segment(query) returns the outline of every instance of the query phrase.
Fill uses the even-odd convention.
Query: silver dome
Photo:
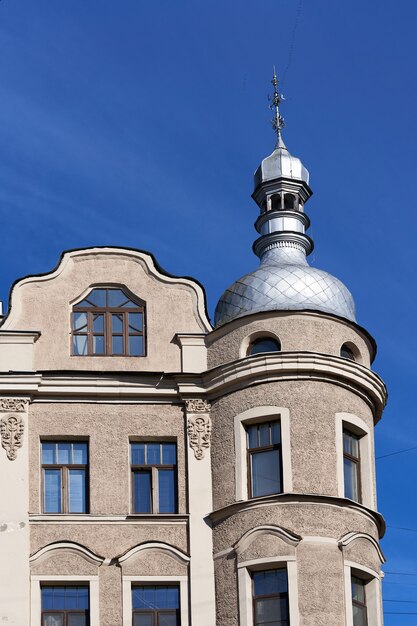
[[[308,186],[309,180],[309,173],[299,158],[292,156],[288,150],[280,134],[276,146],[272,154],[262,160],[262,161],[255,173],[255,188],[262,183],[280,178],[293,179],[305,182]]]
[[[244,276],[230,286],[221,297],[216,308],[215,317],[215,327],[220,326],[234,319],[257,312],[280,310],[314,310],[339,316],[355,322],[355,305],[351,294],[341,281],[324,271],[309,266],[306,261],[305,256],[293,249],[285,255],[284,248],[269,251],[264,256],[258,269]]]

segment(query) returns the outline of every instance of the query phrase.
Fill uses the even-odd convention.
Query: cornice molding
[[[360,539],[363,539],[371,543],[375,550],[380,560],[381,564],[385,563],[386,559],[377,541],[373,537],[366,533],[356,532],[350,532],[345,535],[339,540],[338,544],[340,549],[342,550],[353,542],[354,542]]]
[[[48,545],[40,549],[29,557],[29,562],[32,563],[38,560],[43,560],[48,557],[60,552],[72,553],[82,557],[89,563],[99,566],[104,562],[105,558],[97,555],[87,548],[75,542],[57,542]]]

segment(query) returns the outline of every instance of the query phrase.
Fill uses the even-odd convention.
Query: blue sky
[[[257,209],[251,198],[253,170],[275,145],[267,105],[272,65],[276,63],[287,100],[282,111],[286,119],[285,141],[292,152],[301,157],[310,171],[314,195],[307,207],[316,248],[309,261],[343,279],[355,296],[359,323],[374,335],[380,347],[375,367],[390,389],[389,405],[377,430],[377,456],[417,445],[415,398],[417,345],[414,180],[417,158],[416,135],[417,3],[407,0],[352,0],[345,2],[318,0],[300,0],[212,1],[72,0],[68,2],[1,0],[0,5],[0,209],[1,217],[0,298],[7,301],[9,286],[19,276],[51,270],[63,249],[106,244],[136,247],[152,251],[164,268],[176,275],[193,275],[205,285],[211,314],[222,291],[237,278],[258,265],[251,251]],[[417,533],[392,527],[417,529],[417,450],[378,460],[379,508],[390,526],[383,547],[388,559],[386,571],[417,573]],[[385,599],[417,599],[417,577],[386,574]],[[386,626],[415,624],[415,615],[392,615],[388,612],[417,612],[417,604],[385,602]]]

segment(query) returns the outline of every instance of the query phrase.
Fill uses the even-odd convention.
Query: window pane
[[[68,614],[68,626],[87,626],[87,617],[85,614],[77,613],[70,614],[72,613]]]
[[[359,502],[358,476],[358,464],[349,459],[344,458],[344,481],[345,497]]]
[[[81,356],[87,355],[87,335],[75,335],[73,338],[73,351],[74,355],[83,355]]]
[[[112,339],[112,353],[116,355],[120,355],[124,353],[124,347],[123,336],[113,336]]]
[[[61,474],[60,470],[44,469],[44,513],[61,513]]]
[[[45,626],[64,626],[64,615],[61,613],[48,613],[50,614],[43,615],[42,621],[42,625]]]
[[[69,470],[68,474],[69,502],[69,512],[74,513],[86,513],[86,499],[85,470],[79,469],[74,470]]]
[[[145,586],[143,592],[144,603],[147,609],[153,609],[157,608],[156,605],[156,600],[155,587],[151,586]]]
[[[121,306],[125,303],[128,298],[123,292],[122,290],[118,289],[109,289],[108,292],[108,306],[110,307],[117,308]]]
[[[72,444],[73,448],[73,464],[79,464],[83,465],[87,464],[87,443],[83,442],[76,442]]]
[[[176,444],[174,443],[166,443],[162,444],[162,464],[167,465],[175,465],[176,463]]]
[[[367,623],[366,608],[355,605],[354,604],[352,608],[353,610],[353,626],[367,626]]]
[[[269,424],[267,423],[265,424],[260,424],[259,427],[259,443],[260,447],[262,447],[270,445],[269,430]]]
[[[134,472],[134,512],[141,513],[151,513],[151,472]]]
[[[159,626],[177,626],[178,622],[177,621],[177,616],[176,612],[171,612],[173,613],[167,613],[159,614]]]
[[[42,587],[41,592],[41,596],[42,610],[48,610],[53,608],[53,587]]]
[[[276,598],[265,598],[256,600],[255,605],[256,624],[260,626],[262,624],[270,624],[275,621],[280,624],[282,620],[288,620],[288,603],[286,598],[274,597]]]
[[[68,609],[76,609],[77,607],[77,587],[73,587],[69,586],[65,588],[65,608]]]
[[[159,470],[158,473],[159,501],[159,513],[174,513],[176,508],[175,505],[175,478],[173,470]]]
[[[288,591],[287,572],[285,568],[274,570],[269,570],[253,573],[254,593],[255,597],[261,595],[268,595],[281,593],[285,593]]]
[[[54,587],[53,594],[53,608],[56,609],[65,609],[65,587],[57,586],[58,587]]]
[[[281,435],[280,422],[276,421],[271,424],[272,434],[272,444],[277,444],[281,443]]]
[[[56,442],[42,442],[42,464],[56,464]]]
[[[143,443],[132,443],[131,446],[131,463],[134,465],[144,465],[145,463],[145,444]]]
[[[343,448],[345,453],[358,458],[359,456],[359,438],[351,433],[344,431],[343,434]]]
[[[71,450],[71,444],[69,443],[59,443],[57,444],[58,450],[58,464],[70,464],[71,462],[71,458],[70,454]]]
[[[96,354],[104,354],[104,336],[93,336],[93,353]]]
[[[248,441],[248,447],[251,448],[257,448],[258,446],[258,428],[257,424],[252,426],[247,427]]]
[[[93,318],[93,332],[100,333],[104,333],[104,315],[100,314],[101,315],[94,315]]]
[[[128,314],[129,320],[129,327],[131,330],[138,331],[142,331],[143,325],[143,317],[142,313],[130,313]]]
[[[361,603],[365,604],[365,587],[364,582],[356,577],[352,577],[352,599]]]
[[[139,609],[146,608],[144,602],[144,588],[142,587],[135,587],[133,588],[132,589],[132,605],[133,609]]]
[[[113,314],[112,317],[112,332],[115,333],[122,333],[123,331],[123,316],[121,315]]]
[[[87,296],[87,300],[95,305],[95,306],[100,307],[105,307],[106,305],[106,289],[95,289]]]
[[[88,609],[89,607],[89,588],[86,586],[82,587],[77,587],[77,608],[80,609]]]
[[[80,331],[81,329],[85,329],[86,331],[87,323],[87,313],[83,312],[81,313],[74,313],[73,316],[73,327],[75,331]]]
[[[131,336],[133,335],[129,336],[129,354],[132,356],[140,356],[144,354],[144,349],[143,336]]]
[[[269,338],[263,338],[253,342],[250,349],[250,354],[253,355],[266,352],[272,352],[279,351],[280,347],[277,341],[273,339]]]
[[[147,445],[147,464],[150,465],[154,465],[159,464],[161,463],[160,456],[160,447],[161,447],[159,443],[150,443],[148,444]]]
[[[279,450],[272,450],[258,453],[251,454],[252,470],[252,495],[253,497],[277,493],[281,493],[280,458]]]
[[[133,615],[133,626],[154,626],[153,615],[151,614],[139,614],[137,613]]]

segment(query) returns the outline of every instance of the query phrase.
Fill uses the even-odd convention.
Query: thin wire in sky
[[[281,86],[283,86],[285,82],[286,77],[292,63],[293,56],[295,45],[297,29],[300,22],[303,4],[303,0],[299,0],[293,29],[291,34],[287,64],[283,72],[281,82]]]

